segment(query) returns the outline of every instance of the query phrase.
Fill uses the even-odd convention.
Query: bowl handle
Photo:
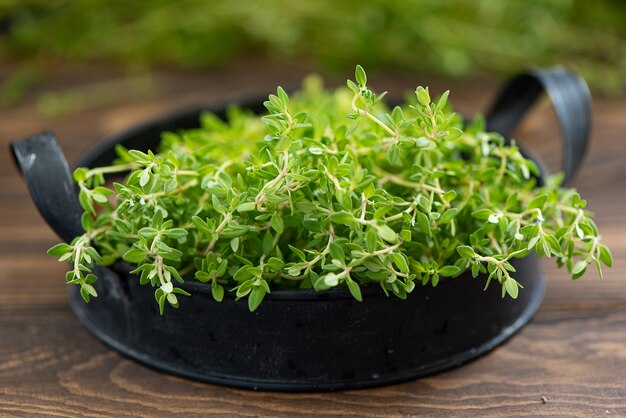
[[[44,132],[34,136],[11,143],[11,150],[16,164],[27,184],[31,196],[38,210],[50,226],[64,241],[69,242],[75,237],[83,233],[83,229],[80,221],[82,212],[79,205],[75,188],[68,165],[56,136],[50,132]]]
[[[548,69],[538,69],[516,76],[505,85],[486,117],[488,130],[498,132],[508,137],[511,132],[544,91],[550,98],[560,125],[563,152],[561,167],[565,175],[564,184],[569,183],[579,166],[586,152],[591,128],[591,99],[588,87],[584,80],[575,73],[562,67],[556,67]]]

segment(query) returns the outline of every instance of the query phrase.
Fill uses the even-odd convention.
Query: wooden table
[[[439,375],[382,388],[322,394],[293,394],[254,392],[204,384],[162,374],[120,356],[89,334],[70,311],[63,276],[66,267],[44,253],[57,239],[37,213],[7,153],[9,141],[49,128],[58,134],[70,162],[103,137],[166,111],[210,99],[218,99],[234,91],[255,91],[267,94],[280,80],[293,87],[304,73],[300,68],[281,69],[253,65],[201,75],[163,74],[153,75],[154,93],[150,99],[123,98],[116,105],[93,108],[48,120],[37,114],[32,97],[21,105],[0,111],[0,416],[202,416],[206,415],[287,416],[317,415],[356,416],[465,415],[626,416],[626,288],[624,259],[626,254],[626,161],[626,99],[597,99],[594,104],[593,140],[587,160],[574,183],[589,202],[605,241],[613,251],[615,264],[602,281],[594,273],[574,283],[565,273],[544,261],[549,284],[543,305],[533,321],[514,338],[491,353],[463,367]],[[534,138],[533,145],[551,163],[558,161],[558,134],[553,115],[545,104],[524,123],[517,136],[523,139]],[[471,114],[485,107],[493,95],[498,83],[486,80],[452,85],[451,99],[462,112]],[[45,87],[58,89],[87,81],[108,80],[111,72],[90,70],[87,76],[78,71],[55,75]],[[373,84],[399,92],[415,87],[416,80],[403,75],[386,75]],[[442,92],[442,83],[431,83],[431,91]]]

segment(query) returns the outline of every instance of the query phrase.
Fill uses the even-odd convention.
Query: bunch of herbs
[[[118,149],[119,158],[112,167],[79,168],[73,173],[79,189],[84,234],[50,249],[49,253],[71,263],[66,282],[80,286],[85,301],[96,296],[92,267],[122,260],[132,264],[140,282],[153,288],[162,314],[167,303],[177,309],[180,297],[190,294],[178,285],[187,280],[197,280],[211,286],[214,299],[221,302],[226,291],[246,299],[252,312],[273,289],[312,288],[320,292],[338,286],[347,287],[354,298],[362,301],[361,286],[379,286],[387,293],[404,299],[417,286],[436,286],[442,278],[454,278],[468,271],[485,277],[485,288],[495,281],[502,289],[502,296],[517,297],[520,289],[511,260],[533,253],[554,258],[576,279],[582,276],[590,264],[611,266],[613,260],[580,196],[575,190],[559,187],[562,176],[549,177],[539,186],[539,170],[534,162],[524,157],[514,142],[486,131],[480,118],[467,125],[447,105],[448,91],[433,101],[427,88],[418,87],[408,103],[390,108],[368,85],[365,70],[357,65],[354,81],[333,92],[323,89],[318,79],[309,79],[304,90],[289,97],[281,87],[264,103],[268,113],[260,116],[238,108],[230,108],[226,122],[210,113],[202,115],[202,128],[163,134],[159,152]],[[104,175],[131,171],[124,180],[108,188]]]

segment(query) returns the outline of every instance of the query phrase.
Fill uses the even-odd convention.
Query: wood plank
[[[3,361],[0,367],[0,408],[5,411],[20,412],[30,415],[59,413],[68,416],[102,416],[114,411],[131,416],[152,416],[156,414],[192,416],[238,414],[242,416],[308,416],[307,412],[316,415],[349,416],[414,415],[447,416],[458,414],[473,416],[501,415],[564,416],[599,416],[608,413],[617,415],[626,414],[626,388],[622,379],[626,374],[626,310],[541,311],[532,323],[509,343],[490,354],[461,368],[435,376],[383,388],[320,394],[288,394],[230,389],[165,375],[141,366],[114,353],[90,336],[65,309],[56,309],[43,316],[36,312],[3,315],[0,325],[6,334],[14,336],[11,347],[3,343],[0,349]]]

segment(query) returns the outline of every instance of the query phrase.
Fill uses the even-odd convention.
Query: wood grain
[[[597,223],[614,254],[615,264],[602,281],[593,275],[572,283],[565,273],[545,263],[549,285],[544,302],[534,321],[508,343],[489,354],[461,368],[435,376],[382,388],[321,394],[293,394],[245,391],[195,382],[162,374],[126,359],[106,347],[84,330],[69,309],[63,276],[64,266],[44,254],[56,239],[33,206],[7,152],[8,141],[51,127],[58,135],[71,162],[100,139],[149,118],[186,105],[227,96],[232,90],[268,93],[282,79],[293,87],[305,72],[299,67],[285,69],[251,66],[218,71],[205,75],[187,76],[171,73],[156,74],[157,95],[149,101],[126,101],[115,106],[90,110],[49,120],[37,115],[33,101],[0,112],[0,416],[133,416],[362,416],[626,416],[626,239],[626,163],[626,142],[622,138],[626,125],[626,99],[597,99],[594,104],[594,139],[583,169],[574,182],[596,214]],[[542,105],[520,128],[516,134],[552,165],[559,163],[558,131],[552,113]],[[463,113],[470,114],[485,107],[497,86],[489,81],[451,85],[452,100]],[[416,81],[405,75],[386,76],[373,83],[398,92],[413,87]],[[50,80],[48,88],[68,85],[67,76],[61,80]],[[93,81],[116,75],[108,73],[92,72]],[[444,84],[434,81],[430,90],[441,91]]]

